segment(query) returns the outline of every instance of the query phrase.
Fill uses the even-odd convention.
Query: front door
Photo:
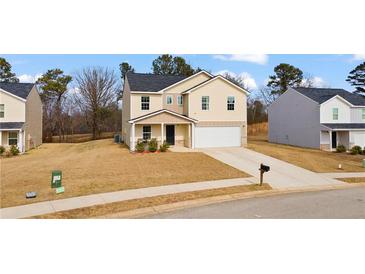
[[[173,125],[166,125],[166,139],[167,143],[171,145],[175,145],[175,126]]]
[[[337,132],[333,131],[332,134],[332,148],[336,148],[337,146]]]

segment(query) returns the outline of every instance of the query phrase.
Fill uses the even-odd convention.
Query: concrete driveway
[[[259,167],[261,163],[270,166],[271,170],[267,173],[264,174],[264,182],[269,183],[273,188],[278,189],[295,188],[316,187],[324,185],[343,185],[345,183],[321,174],[313,172],[291,164],[263,154],[244,148],[211,148],[207,149],[201,149],[199,150],[214,158],[223,162],[231,166],[250,174],[259,180]]]

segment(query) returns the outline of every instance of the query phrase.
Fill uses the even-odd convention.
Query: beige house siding
[[[125,143],[129,146],[130,144],[130,124],[127,122],[129,121],[131,116],[130,99],[130,89],[128,81],[126,76],[124,83],[123,91],[122,104],[122,137]]]
[[[0,104],[4,104],[4,118],[0,118],[0,122],[25,122],[25,101],[24,101],[19,98],[19,99],[0,90]]]
[[[188,103],[186,99],[188,98],[186,97],[188,96],[183,96],[183,105],[179,107],[177,97],[183,92],[205,81],[210,79],[211,77],[205,73],[200,73],[185,81],[167,89],[163,92],[163,108],[166,109],[176,112],[180,114],[184,114],[187,115],[187,107]],[[173,103],[169,105],[167,103],[167,96],[172,96],[173,98]]]
[[[215,80],[193,91],[189,95],[189,117],[196,119],[199,121],[240,121],[246,123],[247,111],[247,95],[236,87],[217,77]],[[227,110],[227,96],[235,96],[235,110],[231,111]],[[209,110],[201,110],[201,100],[202,96],[209,96]]]
[[[131,119],[135,118],[154,112],[162,109],[162,94],[151,94],[145,93],[147,94],[131,94],[130,98],[131,100],[130,104],[131,110]],[[141,97],[143,96],[149,96],[150,98],[150,105],[149,110],[142,110],[141,107]]]
[[[183,107],[184,103],[183,101],[183,105],[178,105],[178,96],[182,94],[171,93],[165,92],[162,97],[163,99],[163,108],[166,109],[167,109],[180,114],[184,114]],[[167,96],[172,96],[173,100],[172,104],[167,104]]]
[[[42,144],[42,103],[39,95],[37,91],[36,87],[33,87],[27,98],[25,110],[25,149],[27,150],[38,146]]]

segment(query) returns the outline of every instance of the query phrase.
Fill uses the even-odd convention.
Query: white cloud
[[[258,64],[263,65],[267,64],[268,60],[268,55],[264,54],[235,54],[231,55],[214,55],[213,58],[226,61],[232,61],[249,62]]]
[[[321,77],[315,76],[316,77],[306,78],[302,80],[302,85],[305,86],[309,86],[317,88],[323,88],[328,87],[328,85]]]
[[[37,79],[41,77],[42,75],[43,74],[39,73],[37,74],[33,76],[34,75],[23,74],[19,76],[17,76],[20,82],[23,83],[33,83],[37,81]]]
[[[243,78],[243,81],[248,90],[257,89],[257,85],[255,80],[249,73],[245,72],[243,72],[239,74],[237,74],[228,70],[222,70],[215,73],[216,75],[220,75],[224,76],[225,74],[229,74],[230,76],[235,77],[239,76]]]
[[[365,54],[354,54],[353,56],[353,60],[358,61],[365,61]]]

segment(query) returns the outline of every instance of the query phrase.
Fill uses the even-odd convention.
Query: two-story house
[[[8,147],[15,144],[19,149],[22,152],[42,144],[42,103],[36,87],[34,84],[28,83],[4,83],[0,82],[0,146]]]
[[[221,76],[214,76],[204,70],[189,77],[168,75],[161,75],[134,73],[128,72],[125,77],[122,107],[122,135],[126,144],[134,151],[137,140],[149,140],[155,137],[160,145],[164,140],[171,145],[182,146],[192,148],[244,146],[247,141],[247,109],[246,105],[248,92]]]
[[[365,97],[342,89],[318,88],[290,88],[269,106],[268,112],[269,120],[269,142],[286,144],[304,147],[319,148],[323,150],[332,151],[340,144],[349,149],[355,145],[365,147]]]

